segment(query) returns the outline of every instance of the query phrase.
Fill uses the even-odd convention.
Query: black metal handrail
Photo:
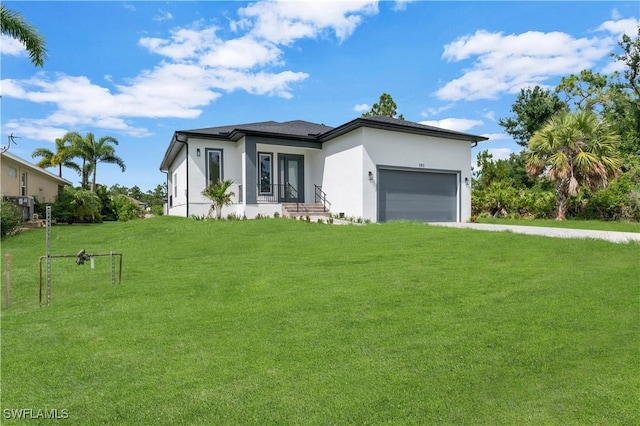
[[[297,189],[292,186],[288,181],[286,184],[286,190],[289,191],[287,195],[291,195],[291,196],[295,195],[296,205],[296,212],[299,212],[299,195]],[[290,197],[286,197],[284,198],[288,198]]]
[[[257,183],[257,197],[256,201],[259,203],[273,203],[294,202],[299,203],[299,193],[290,183],[280,184],[273,184]]]
[[[324,211],[327,212],[330,210],[331,203],[327,200],[326,195],[326,193],[322,190],[320,186],[314,184],[315,190],[315,203],[317,203],[322,202]],[[329,205],[329,209],[327,208],[327,204]]]

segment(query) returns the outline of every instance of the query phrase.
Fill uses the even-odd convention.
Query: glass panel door
[[[295,160],[288,160],[287,163],[287,198],[292,200],[298,198],[298,162]]]
[[[304,199],[303,189],[304,191],[304,171],[303,167],[304,163],[304,157],[300,155],[282,154],[279,157],[279,167],[280,189],[279,194],[281,202],[294,202],[298,201],[302,202]]]

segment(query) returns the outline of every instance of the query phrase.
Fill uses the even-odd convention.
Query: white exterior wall
[[[186,149],[183,147],[168,171],[168,191],[171,201],[168,212],[169,215],[185,216],[187,211],[186,200],[186,163],[185,158]]]
[[[392,132],[378,129],[364,128],[363,138],[365,142],[363,164],[365,174],[372,170],[375,180],[364,187],[364,194],[365,200],[363,216],[377,222],[377,201],[376,186],[378,181],[377,172],[377,166],[391,166],[407,168],[459,172],[460,176],[458,191],[460,201],[458,215],[459,220],[463,222],[468,221],[471,213],[471,204],[470,187],[465,184],[465,178],[471,179],[471,142],[402,133]]]
[[[211,206],[211,202],[201,194],[202,190],[208,185],[206,169],[206,149],[217,149],[222,151],[222,176],[224,180],[231,179],[234,183],[229,189],[236,195],[232,198],[233,204],[229,206],[225,206],[222,211],[223,217],[231,213],[236,213],[239,196],[239,186],[241,185],[243,177],[242,170],[242,153],[238,149],[238,143],[229,141],[189,138],[189,196],[190,200],[189,215],[196,215],[198,216],[207,215]],[[197,156],[197,149],[200,149],[200,157]]]
[[[375,219],[366,215],[364,208],[364,198],[363,189],[366,177],[363,165],[363,127],[354,131],[336,138],[323,144],[324,162],[322,188],[331,204],[331,212],[335,214],[343,213],[347,216]]]

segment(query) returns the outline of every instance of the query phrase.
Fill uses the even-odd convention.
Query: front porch
[[[280,214],[287,217],[292,216],[307,215],[312,216],[326,216],[330,213],[331,204],[327,199],[326,195],[322,190],[320,186],[314,184],[314,195],[312,199],[306,199],[291,183],[277,184],[267,184],[263,182],[255,185],[256,189],[256,203],[245,203],[243,194],[247,194],[243,185],[238,185],[238,206],[244,209],[243,214],[247,215],[247,207],[252,206],[251,210],[257,209],[258,214],[263,214],[270,215],[279,210],[281,210]]]

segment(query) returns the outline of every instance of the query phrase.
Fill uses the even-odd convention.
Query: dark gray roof
[[[280,139],[287,139],[301,141],[312,141],[316,143],[322,143],[361,127],[369,127],[387,130],[425,135],[475,142],[480,142],[489,138],[435,127],[414,122],[383,116],[375,116],[373,117],[360,117],[335,128],[321,124],[300,120],[282,122],[270,121],[176,131],[162,161],[160,170],[167,170],[182,146],[177,140],[178,135],[189,137],[199,137],[237,141],[247,135],[257,135]]]
[[[324,125],[301,120],[283,122],[269,121],[262,122],[223,126],[180,131],[178,133],[218,136],[223,136],[228,137],[232,134],[273,134],[285,136],[290,136],[315,137],[332,129],[332,127]]]
[[[445,129],[405,120],[384,116],[375,116],[371,117],[360,117],[333,129],[322,135],[322,140],[328,140],[348,132],[356,128],[363,126],[396,131],[442,137],[450,139],[467,140],[477,142],[488,140],[488,138],[481,136]]]

